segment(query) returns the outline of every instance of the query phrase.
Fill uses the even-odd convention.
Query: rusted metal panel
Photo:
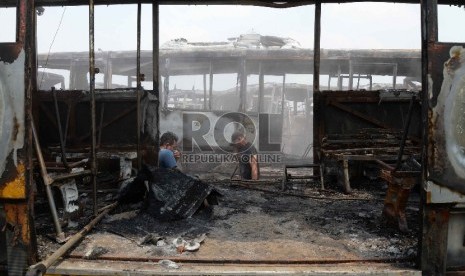
[[[6,181],[0,185],[0,198],[5,199],[26,199],[26,189],[25,185],[26,181],[26,171],[24,163],[19,163],[14,174],[14,176],[12,180],[5,179]]]
[[[330,134],[352,134],[357,133],[360,129],[376,127],[387,129],[403,129],[403,122],[408,111],[409,103],[406,98],[398,98],[394,97],[384,99],[379,96],[379,91],[368,91],[364,92],[358,91],[349,91],[335,92],[325,91],[318,93],[314,93],[315,108],[314,110],[315,122],[321,130],[314,133],[321,133],[315,139],[314,144],[320,143],[324,136]],[[413,107],[412,120],[412,125],[408,134],[420,142],[421,133],[422,129],[421,124],[421,107],[417,101]]]
[[[428,170],[429,180],[441,186],[445,186],[460,193],[465,193],[465,167],[463,163],[463,151],[459,150],[465,146],[463,142],[459,137],[464,135],[460,130],[465,126],[460,118],[464,116],[463,109],[460,105],[463,97],[459,91],[463,85],[457,78],[460,78],[460,64],[459,60],[465,51],[461,53],[459,48],[454,48],[458,44],[442,43],[435,43],[428,47],[429,63],[430,88],[428,92],[430,96],[430,107],[428,113]],[[450,49],[458,49],[454,53]]]
[[[0,149],[0,176],[2,176],[2,180],[0,184],[3,183],[3,178],[4,174],[9,174],[16,169],[7,166],[7,162],[12,162],[13,167],[16,167],[18,163],[18,151],[22,149],[24,145],[24,135],[25,129],[24,124],[25,112],[24,108],[25,100],[24,98],[25,94],[20,92],[25,91],[24,75],[25,57],[24,51],[21,52],[13,63],[0,62],[0,89],[2,93],[0,95],[0,139],[2,142],[2,146]]]
[[[137,119],[136,104],[137,98],[135,94],[136,89],[115,89],[113,90],[98,90],[95,95],[96,103],[96,112],[102,120],[96,127],[96,132],[99,134],[101,147],[115,147],[137,145]],[[86,92],[80,91],[59,91],[57,94],[57,99],[60,111],[60,118],[63,129],[68,129],[66,137],[63,137],[68,148],[82,147],[91,144],[91,130],[88,122],[90,121],[89,102],[89,98]],[[41,91],[38,96],[40,103],[40,111],[38,123],[40,127],[39,134],[42,145],[51,145],[59,143],[59,132],[56,118],[53,111],[54,107],[52,93],[47,91]],[[145,148],[155,141],[157,127],[156,124],[157,111],[156,107],[157,101],[153,95],[153,91],[141,90],[141,125],[142,129],[141,136],[143,142],[140,147]],[[121,131],[123,126],[124,131]]]
[[[13,231],[15,235],[13,239],[15,243],[20,242],[26,244],[30,243],[30,229],[31,225],[29,224],[28,215],[29,217],[28,211],[28,207],[26,203],[21,204],[13,203],[4,203],[4,208],[6,223],[10,225],[14,231]]]
[[[0,44],[0,140],[1,144],[0,151],[0,203],[5,214],[5,224],[2,232],[6,239],[6,245],[8,269],[10,275],[21,275],[27,263],[34,261],[36,256],[34,235],[33,220],[30,212],[33,206],[33,191],[30,184],[32,180],[30,139],[30,132],[28,128],[32,103],[32,92],[35,86],[35,77],[30,74],[35,71],[35,28],[30,27],[35,24],[35,12],[32,0],[21,0],[17,2],[16,43]]]
[[[440,206],[436,206],[426,205],[423,210],[423,220],[421,260],[421,267],[425,275],[445,275],[446,269],[446,261],[448,233],[449,215],[450,207],[446,205]]]

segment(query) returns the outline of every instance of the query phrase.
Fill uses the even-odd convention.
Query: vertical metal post
[[[281,108],[281,113],[284,119],[284,115],[285,99],[285,86],[286,80],[286,76],[284,73],[283,77],[282,88],[282,96],[281,103],[282,101]],[[283,121],[284,123],[284,120]]]
[[[348,161],[345,157],[342,162],[343,162],[343,166],[344,184],[344,190],[346,194],[348,194],[352,193],[351,187],[350,184],[349,167]]]
[[[212,98],[213,82],[213,66],[211,61],[210,61],[209,78],[209,109],[211,112],[212,108],[212,104],[213,96]]]
[[[37,33],[37,15],[34,0],[27,0],[27,6],[28,15],[26,18],[26,34],[25,49],[28,49],[25,59],[25,68],[29,68],[31,74],[25,74],[25,131],[24,135],[26,154],[26,166],[30,168],[33,166],[33,150],[32,124],[34,107],[39,105],[34,100],[34,95],[38,95],[37,90],[37,53],[36,49]],[[28,247],[28,262],[32,263],[37,261],[37,243],[34,219],[35,193],[37,192],[33,188],[33,169],[28,169],[26,175],[26,180],[23,185],[26,185],[27,197],[27,207],[28,217],[27,222],[29,225],[29,231],[28,235],[30,240]]]
[[[170,78],[168,69],[166,70],[167,74],[164,79],[163,84],[163,99],[164,99],[163,103],[163,107],[166,108],[168,107],[169,95],[169,82]]]
[[[320,161],[318,155],[319,157],[320,141],[320,133],[321,121],[320,123],[321,116],[319,107],[320,91],[319,83],[320,67],[320,50],[321,28],[321,2],[318,0],[315,3],[314,33],[314,53],[313,76],[313,146],[313,153],[314,163],[318,163]],[[340,78],[339,74],[338,81]]]
[[[137,49],[136,80],[137,84],[136,91],[136,102],[137,124],[136,130],[137,132],[137,166],[140,171],[142,165],[141,150],[141,134],[140,136],[141,130],[141,108],[140,104],[141,96],[141,79],[140,64],[141,30],[141,4],[139,1],[137,8]]]
[[[89,72],[90,84],[91,106],[91,170],[92,174],[93,194],[93,209],[94,215],[97,215],[98,210],[97,205],[97,171],[96,148],[96,113],[95,90],[95,72],[94,39],[95,39],[94,32],[94,0],[89,0]]]
[[[341,67],[342,66],[338,65],[338,69],[337,78],[338,78],[337,82],[337,86],[339,91],[342,90],[343,80],[341,75],[342,73]]]
[[[153,52],[153,91],[156,98],[155,108],[157,109],[156,124],[155,151],[157,154],[157,158],[155,158],[154,163],[158,166],[159,139],[160,135],[159,113],[160,105],[160,82],[161,78],[159,72],[159,36],[158,38],[159,32],[159,9],[158,2],[153,1],[152,6],[152,27],[153,37],[152,35],[153,42],[152,46]]]
[[[54,102],[55,111],[56,119],[57,124],[59,133],[60,145],[62,162],[66,169],[70,170],[70,166],[67,162],[67,158],[64,144],[64,140],[67,139],[63,137],[63,134],[61,122],[59,110],[57,97],[55,87],[51,87],[51,91],[53,96]]]
[[[65,240],[65,235],[62,230],[61,225],[59,221],[58,215],[52,192],[51,187],[52,180],[48,174],[38,138],[38,135],[35,129],[34,121],[31,117],[31,128],[34,141],[35,148],[37,156],[40,165],[42,180],[43,178],[46,193],[49,205],[56,231],[57,241],[61,242]]]
[[[240,97],[239,112],[245,112],[246,108],[246,104],[247,84],[247,77],[246,60],[244,57],[241,61],[240,72]]]
[[[410,100],[407,116],[405,124],[403,129],[403,133],[402,137],[398,154],[397,162],[396,163],[395,170],[399,170],[402,160],[404,149],[410,126],[410,124],[414,102],[416,97],[412,96]]]
[[[258,103],[258,109],[257,111],[259,115],[262,111],[263,112],[264,91],[264,75],[263,70],[262,63],[260,60],[259,65],[259,86]]]
[[[313,92],[316,92],[320,90],[320,47],[321,25],[321,2],[316,0],[315,5],[315,11],[314,34],[314,48],[313,81]]]
[[[206,74],[203,74],[203,81],[204,95],[203,100],[204,98],[203,109],[206,110],[207,108],[207,94],[206,79]]]
[[[111,53],[110,51],[107,55],[106,61],[106,65],[104,79],[104,88],[107,89],[111,89],[112,87],[112,64],[111,57]]]
[[[393,67],[393,89],[397,88],[396,87],[397,73],[398,68],[397,64],[394,64]]]
[[[348,90],[353,90],[353,64],[352,60],[349,60],[349,85]]]
[[[431,100],[428,95],[431,91],[435,92],[434,79],[430,79],[433,75],[433,62],[429,57],[437,54],[436,50],[438,37],[438,0],[422,0],[420,6],[421,6],[422,46],[422,91],[421,95],[422,105],[422,123],[423,127],[422,140],[423,145],[422,150],[422,179],[421,200],[422,226],[418,233],[421,238],[419,245],[419,249],[421,259],[420,264],[421,269],[424,275],[446,275],[447,262],[448,229],[450,213],[450,206],[443,204],[427,204],[428,195],[425,188],[428,177],[428,170],[432,164],[428,164],[429,159],[428,154],[434,154],[435,147],[430,146],[428,142],[431,130],[436,130],[430,121],[431,115]]]

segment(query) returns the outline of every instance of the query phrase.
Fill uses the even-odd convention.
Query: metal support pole
[[[41,175],[45,185],[45,188],[48,201],[56,231],[57,237],[57,242],[61,242],[65,240],[65,235],[62,230],[58,217],[54,200],[50,185],[54,180],[48,175],[45,162],[43,157],[35,127],[34,121],[31,115],[31,125],[34,143],[38,161],[39,161]]]
[[[349,86],[348,90],[353,90],[353,64],[352,60],[349,60]]]
[[[209,78],[209,109],[211,112],[212,108],[212,102],[213,98],[212,94],[213,86],[213,66],[211,61],[210,61]]]
[[[106,65],[104,79],[104,88],[107,89],[111,89],[112,87],[112,74],[113,70],[112,69],[111,52],[108,52],[106,60]]]
[[[350,182],[349,167],[348,160],[344,158],[342,162],[343,162],[343,166],[344,184],[344,190],[346,194],[348,194],[352,193],[352,188],[351,190]]]
[[[137,133],[137,165],[139,171],[142,165],[141,148],[141,134],[140,136],[141,130],[141,108],[140,104],[141,96],[141,79],[140,64],[141,30],[141,4],[139,1],[137,8],[137,59],[136,80],[137,84],[136,91],[136,101],[137,109],[136,107],[137,121],[137,125],[136,129]]]
[[[398,68],[397,64],[394,64],[393,67],[393,89],[397,88],[396,87],[397,74]]]
[[[160,118],[159,120],[160,98],[160,82],[161,78],[159,72],[159,9],[158,2],[152,2],[152,27],[153,33],[152,37],[153,41],[152,47],[153,51],[153,91],[156,98],[155,108],[157,112],[156,121],[155,149],[155,152],[158,153],[159,151],[160,123],[159,125]],[[158,166],[158,157],[153,160],[154,165]]]
[[[285,99],[285,86],[286,80],[286,76],[285,74],[283,75],[282,90],[281,107],[281,113],[284,119],[284,115]],[[283,123],[284,125],[284,120]]]
[[[397,160],[395,170],[398,170],[400,167],[404,150],[406,140],[408,136],[408,133],[411,119],[412,115],[413,105],[416,97],[414,96],[413,95],[410,101],[409,107],[405,124],[404,126],[402,138],[400,146]]]
[[[313,81],[313,92],[318,92],[320,89],[320,50],[321,22],[321,3],[319,0],[315,2],[315,13],[314,36],[314,50]]]
[[[240,97],[239,112],[245,112],[246,108],[247,80],[246,60],[247,59],[243,59],[241,60],[240,73],[241,73],[240,78]]]
[[[91,104],[91,170],[92,174],[93,194],[93,207],[94,215],[98,214],[97,213],[97,170],[96,147],[96,117],[95,86],[95,64],[94,41],[94,0],[89,0],[89,69]]]
[[[66,153],[64,145],[63,131],[62,130],[60,115],[58,105],[57,97],[55,87],[51,87],[52,94],[53,96],[55,109],[56,119],[57,124],[59,133],[60,144],[61,154],[61,160],[63,164],[66,169],[70,170],[70,168],[67,161]]]
[[[257,97],[258,102],[257,111],[259,115],[262,111],[263,112],[264,91],[264,75],[263,71],[262,62],[259,62],[259,90],[258,99]]]
[[[203,74],[203,82],[204,94],[204,98],[203,109],[206,110],[207,108],[207,94],[206,79],[206,74]]]
[[[166,69],[167,74],[164,79],[163,84],[163,108],[167,108],[168,107],[169,95],[169,82],[170,78],[168,68],[167,66],[167,71]]]

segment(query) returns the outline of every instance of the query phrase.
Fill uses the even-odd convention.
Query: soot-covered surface
[[[300,190],[288,191],[300,196],[292,196],[277,193],[281,185],[279,181],[246,187],[237,184],[237,182],[210,182],[217,190],[223,194],[218,205],[199,211],[190,218],[169,222],[157,220],[147,213],[138,211],[138,205],[125,205],[118,208],[97,226],[70,255],[80,256],[92,247],[99,246],[106,248],[107,252],[103,256],[109,258],[113,257],[185,259],[238,260],[342,260],[414,257],[417,249],[419,223],[418,218],[418,197],[415,193],[411,195],[406,212],[410,229],[409,233],[403,234],[383,222],[381,216],[384,194],[384,184],[378,180],[358,185],[354,183],[354,194],[345,195],[336,188],[329,186],[327,191],[319,191],[317,185],[298,186]],[[38,229],[40,252],[42,258],[54,251],[58,246],[46,238],[45,233],[53,232],[51,224],[43,223]],[[173,240],[179,237],[188,241],[203,235],[207,236],[197,251],[193,252],[181,251],[172,244]],[[139,244],[149,233],[158,238],[153,242]],[[256,189],[265,189],[275,192],[265,192]],[[83,219],[80,228],[87,221]],[[111,202],[111,196],[106,197]]]

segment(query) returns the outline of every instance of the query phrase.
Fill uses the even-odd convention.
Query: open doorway
[[[378,160],[389,166],[397,160],[400,142],[406,143],[405,155],[416,154],[421,126],[419,107],[415,101],[410,105],[411,95],[418,95],[420,58],[419,44],[394,44],[401,29],[387,30],[375,42],[361,38],[377,39],[373,33],[363,34],[360,26],[349,26],[356,20],[350,17],[358,9],[368,9],[365,4],[322,5],[322,43],[319,91],[314,91],[314,44],[313,37],[315,5],[278,9],[248,6],[160,6],[159,60],[160,83],[154,80],[144,88],[151,90],[158,84],[160,110],[147,108],[147,114],[159,113],[159,133],[170,131],[178,135],[181,149],[192,137],[185,136],[186,125],[196,131],[209,122],[212,132],[203,133],[191,151],[184,150],[179,169],[215,187],[221,195],[218,206],[201,210],[188,219],[172,222],[162,222],[139,210],[143,204],[119,206],[86,240],[70,253],[71,258],[82,258],[91,248],[99,246],[107,250],[94,259],[119,261],[126,260],[153,261],[167,258],[179,262],[198,262],[250,264],[289,264],[386,262],[381,269],[412,270],[417,253],[419,198],[412,193],[402,207],[408,228],[400,233],[397,219],[392,226],[384,222],[382,213],[389,185],[382,175]],[[102,86],[97,114],[101,114],[100,182],[99,191],[100,205],[115,200],[121,182],[127,182],[137,175],[133,152],[136,132],[134,110],[135,56],[133,43],[127,48],[108,48],[109,52],[97,57],[104,75],[95,80]],[[224,140],[218,140],[215,134],[219,119],[230,113],[239,114],[251,124],[254,144],[263,157],[260,162],[260,180],[247,182],[240,178],[236,162],[227,155],[234,128],[221,128]],[[368,5],[379,14],[368,17],[363,26],[381,22],[380,16],[389,17],[394,13],[419,23],[419,5],[377,4]],[[69,62],[87,62],[85,53],[39,54],[39,65],[55,70],[66,70],[72,67],[58,63],[63,56]],[[59,246],[46,241],[47,233],[54,230],[44,214],[44,222],[38,229],[42,258]],[[69,70],[70,78],[56,83],[84,97],[89,78],[87,68],[79,76],[84,81],[76,86],[71,86],[73,73]],[[45,112],[41,141],[56,148],[59,141],[55,131],[47,130],[54,118]],[[89,143],[88,127],[74,125],[75,136],[69,142],[78,148]],[[172,243],[179,239],[193,240],[205,236],[199,251],[180,250]],[[87,105],[81,105],[76,122],[88,120]],[[152,53],[142,52],[141,64],[150,67]],[[53,111],[52,99],[43,90],[45,107]],[[412,122],[408,137],[403,141],[402,131],[408,120]],[[88,201],[89,188],[78,196],[82,202]],[[420,28],[418,24],[408,36],[419,37]],[[358,38],[344,37],[348,30],[355,30]],[[122,10],[102,7],[109,14],[118,14]],[[122,32],[127,25],[119,26],[116,21],[109,25]],[[120,38],[133,42],[134,36]],[[122,8],[130,13],[135,6]]]

